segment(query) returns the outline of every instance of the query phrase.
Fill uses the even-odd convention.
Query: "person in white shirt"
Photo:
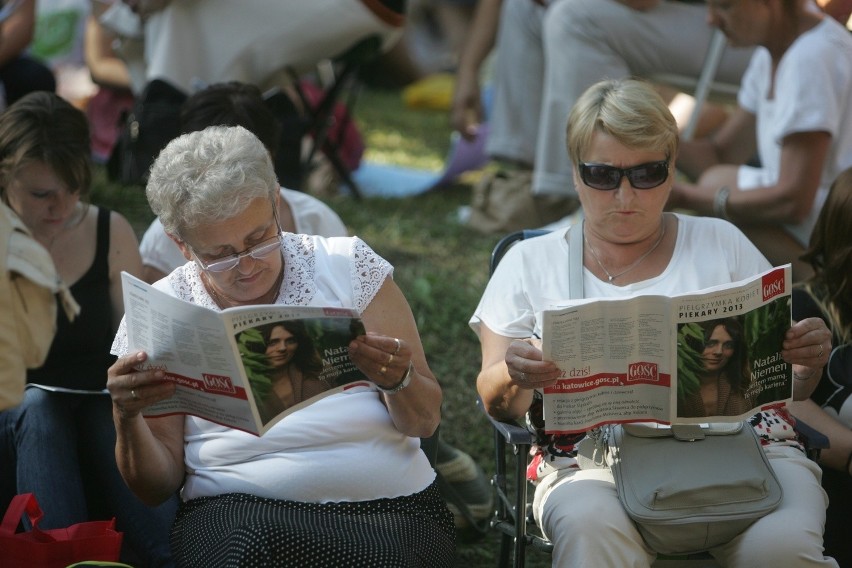
[[[325,237],[283,232],[276,215],[279,192],[270,155],[258,138],[242,127],[215,126],[174,138],[154,161],[146,189],[149,204],[190,261],[153,285],[159,290],[214,311],[237,306],[271,304],[351,308],[357,311],[367,332],[348,343],[350,359],[369,382],[328,396],[285,416],[260,437],[193,416],[175,415],[145,418],[144,408],[174,396],[176,385],[159,370],[145,367],[146,353],[128,349],[126,320],[121,323],[111,350],[119,358],[108,372],[107,388],[111,394],[117,435],[116,460],[126,483],[144,503],[157,504],[180,491],[182,501],[170,537],[175,565],[184,566],[454,566],[455,538],[452,516],[437,488],[436,476],[418,440],[433,435],[440,421],[441,387],[429,368],[411,308],[392,277],[393,267],[357,237]]]
[[[183,105],[181,111],[181,128],[184,133],[200,130],[213,125],[243,126],[256,135],[264,144],[274,158],[278,148],[279,132],[280,127],[274,115],[265,104],[260,90],[254,85],[236,82],[214,84],[192,96]],[[281,187],[278,214],[283,230],[294,233],[313,234],[327,237],[347,236],[347,229],[338,215],[326,204],[311,195]],[[143,280],[153,283],[188,261],[172,238],[166,234],[159,219],[155,219],[144,234],[140,244],[140,251],[144,265]]]
[[[708,20],[724,32],[732,46],[758,46],[752,56],[738,96],[738,107],[713,136],[682,143],[678,165],[695,183],[675,183],[669,207],[687,208],[698,213],[731,219],[775,266],[791,262],[794,281],[803,281],[813,273],[809,264],[798,258],[803,254],[831,183],[841,172],[852,165],[852,70],[852,34],[842,25],[817,9],[810,0],[733,1],[708,3]],[[760,165],[751,165],[756,154]]]

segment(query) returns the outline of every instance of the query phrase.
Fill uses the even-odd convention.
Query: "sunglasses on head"
[[[578,163],[580,177],[585,185],[598,190],[614,190],[620,185],[622,177],[627,177],[632,187],[636,189],[652,189],[665,182],[669,174],[669,164],[666,160],[642,164],[624,169],[605,164],[587,163]]]

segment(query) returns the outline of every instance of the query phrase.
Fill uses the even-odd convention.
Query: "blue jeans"
[[[0,502],[4,511],[13,493],[34,493],[44,513],[38,527],[45,529],[60,528],[97,518],[116,518],[118,530],[123,531],[127,552],[139,566],[172,566],[168,534],[178,505],[178,496],[155,508],[146,506],[129,489],[118,471],[114,454],[116,441],[111,400],[107,394],[72,394],[48,392],[38,388],[28,388],[21,405],[0,413],[0,490],[7,492],[0,495]]]

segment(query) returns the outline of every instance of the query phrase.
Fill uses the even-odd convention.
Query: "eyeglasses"
[[[282,242],[281,233],[279,230],[276,235],[254,246],[247,249],[240,253],[221,258],[209,263],[202,261],[194,251],[192,251],[196,262],[202,270],[210,272],[224,272],[235,268],[244,257],[250,257],[256,260],[260,260],[270,256],[276,251],[280,251]]]
[[[578,163],[580,177],[585,185],[598,190],[614,190],[620,185],[622,177],[627,177],[632,187],[641,190],[655,188],[665,182],[669,174],[669,164],[667,160],[651,162],[624,169],[605,164],[585,163]]]

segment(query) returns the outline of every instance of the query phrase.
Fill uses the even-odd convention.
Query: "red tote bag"
[[[115,520],[84,522],[63,529],[41,530],[37,526],[43,515],[35,496],[30,493],[15,496],[8,508],[0,526],[0,566],[7,568],[20,568],[37,566],[41,568],[64,568],[73,563],[85,561],[118,561],[122,542],[123,533],[115,531]],[[16,533],[17,527],[25,513],[33,527],[32,531]]]

